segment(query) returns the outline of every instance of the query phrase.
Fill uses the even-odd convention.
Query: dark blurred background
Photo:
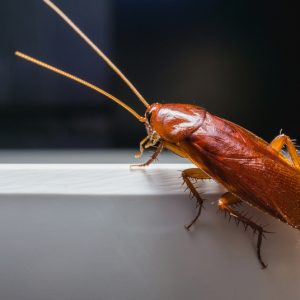
[[[267,140],[271,140],[280,130],[294,138],[300,138],[299,123],[299,74],[299,59],[297,10],[287,2],[208,0],[204,1],[153,0],[149,1],[133,0],[57,0],[55,1],[120,68],[136,86],[148,101],[192,103],[203,106],[213,113],[244,126]],[[137,147],[138,143],[146,134],[142,125],[121,108],[92,91],[15,57],[12,52],[19,50],[67,70],[96,84],[128,103],[143,114],[144,108],[121,81],[72,30],[40,0],[11,1],[1,1],[0,28],[1,32],[0,75],[0,149],[63,148],[114,148]]]

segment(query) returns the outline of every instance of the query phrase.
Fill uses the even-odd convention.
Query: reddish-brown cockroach
[[[140,150],[137,156],[141,156],[145,148],[156,147],[154,154],[146,163],[139,166],[146,166],[152,163],[161,151],[165,148],[191,161],[197,167],[182,171],[183,180],[198,203],[198,211],[196,216],[186,228],[189,229],[196,221],[200,215],[203,202],[191,179],[213,179],[224,186],[228,191],[218,200],[218,207],[237,221],[242,223],[258,234],[257,243],[257,256],[262,268],[266,267],[260,255],[262,238],[266,232],[262,226],[256,223],[235,208],[235,204],[242,201],[288,224],[296,229],[300,229],[300,159],[295,146],[289,137],[282,134],[276,137],[270,144],[243,128],[231,122],[213,115],[201,107],[187,104],[163,104],[157,103],[150,105],[124,75],[86,35],[55,5],[49,0],[43,1],[64,19],[121,78],[146,107],[145,117],[141,116],[129,106],[115,97],[94,85],[73,75],[19,52],[16,55],[86,86],[104,95],[124,108],[146,126],[147,136],[140,144]],[[290,157],[285,156],[281,151],[285,145]]]

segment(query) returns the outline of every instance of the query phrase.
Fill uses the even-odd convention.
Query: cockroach
[[[252,229],[257,235],[257,243],[256,247],[257,257],[263,269],[267,266],[261,258],[261,247],[262,239],[267,232],[262,225],[255,222],[236,208],[236,204],[243,202],[264,212],[299,230],[300,226],[300,157],[293,142],[287,135],[281,134],[269,143],[240,126],[210,113],[203,108],[195,105],[183,104],[167,104],[155,103],[150,105],[128,79],[94,43],[54,4],[49,0],[43,1],[56,12],[117,74],[128,86],[146,108],[145,116],[140,115],[129,106],[109,93],[90,83],[71,74],[17,51],[16,55],[22,58],[86,86],[94,90],[120,105],[141,122],[145,124],[147,135],[140,143],[140,149],[136,156],[140,157],[146,148],[154,147],[155,151],[147,162],[139,166],[144,167],[150,165],[158,156],[164,148],[192,162],[196,167],[182,171],[182,177],[185,184],[197,201],[198,209],[196,216],[186,227],[188,231],[200,216],[204,200],[195,187],[194,180],[212,179],[224,186],[227,191],[218,201],[218,208],[237,221]],[[282,150],[285,146],[289,155],[285,155]]]

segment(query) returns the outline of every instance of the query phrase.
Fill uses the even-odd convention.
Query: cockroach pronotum
[[[257,235],[257,256],[262,268],[267,268],[261,257],[261,247],[262,239],[267,232],[262,225],[256,223],[235,207],[238,203],[243,202],[264,212],[299,230],[300,226],[300,157],[293,142],[287,135],[280,134],[270,144],[242,127],[229,121],[213,115],[201,107],[187,104],[167,104],[155,103],[150,105],[126,77],[96,45],[55,5],[49,0],[43,1],[56,12],[119,76],[146,107],[146,111],[144,116],[139,115],[136,111],[117,98],[96,86],[64,71],[17,51],[16,55],[22,58],[86,86],[105,96],[118,104],[131,113],[136,119],[145,124],[147,135],[140,143],[140,151],[135,155],[140,157],[146,148],[154,147],[155,151],[147,162],[138,166],[143,167],[150,165],[157,157],[164,148],[178,155],[191,161],[196,167],[182,171],[182,177],[185,184],[197,201],[198,209],[196,216],[186,227],[188,231],[199,218],[204,200],[195,187],[193,180],[213,179],[225,187],[227,192],[221,196],[218,202],[218,208],[237,221],[252,229]],[[285,146],[289,155],[285,155],[282,150]]]

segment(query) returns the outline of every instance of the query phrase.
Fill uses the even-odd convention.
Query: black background
[[[149,102],[169,102],[192,103],[205,107],[211,112],[241,125],[269,141],[281,130],[293,138],[300,138],[299,123],[299,71],[298,25],[296,8],[288,2],[280,3],[264,1],[187,1],[153,0],[149,1],[131,0],[87,0],[59,0],[55,1],[120,68],[136,86]],[[128,103],[140,113],[144,113],[144,107],[117,77],[41,0],[16,1],[1,1],[1,27],[0,77],[1,81],[0,96],[0,145],[1,149],[18,148],[110,148],[136,147],[146,133],[142,125],[125,111],[96,93],[58,76],[21,60],[12,54],[16,49],[60,67],[93,82]]]

